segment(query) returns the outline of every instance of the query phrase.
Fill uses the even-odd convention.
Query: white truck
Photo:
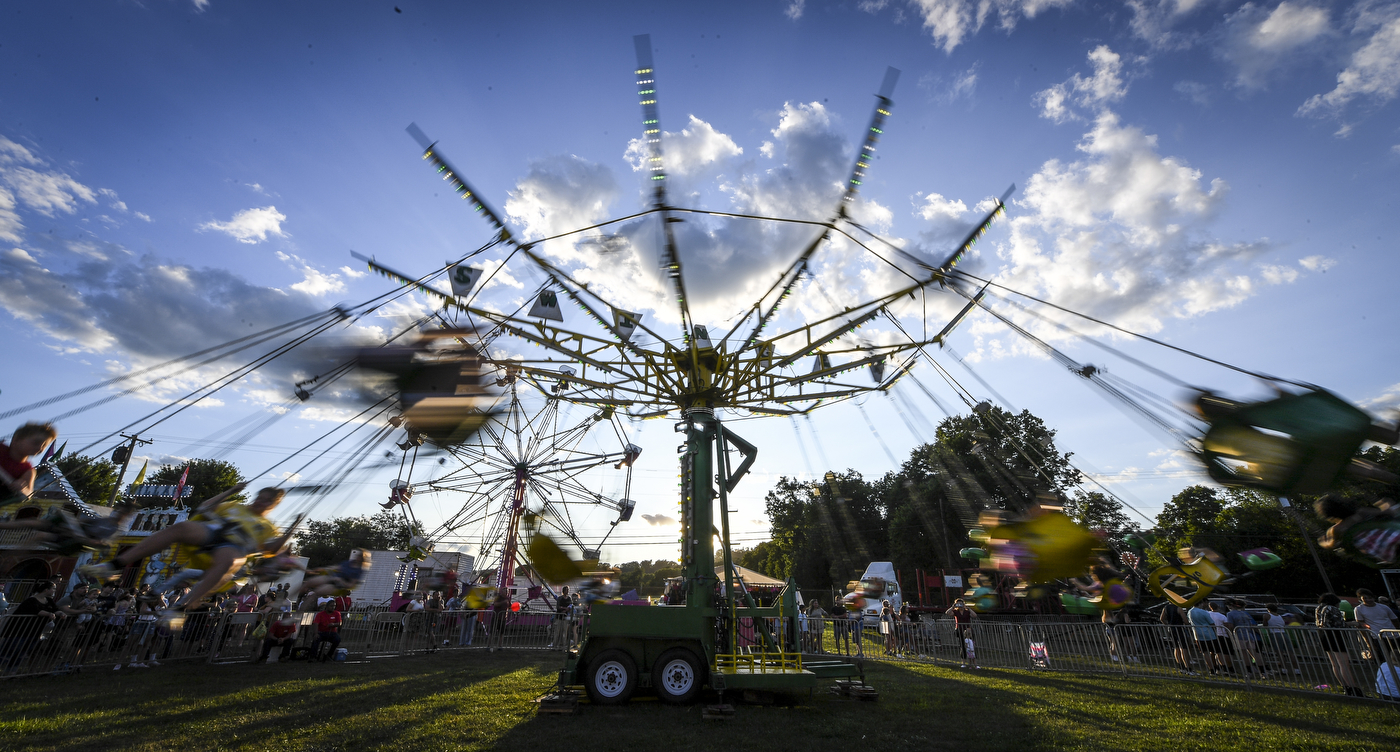
[[[866,626],[877,625],[883,600],[889,600],[893,609],[897,614],[902,604],[902,597],[895,570],[891,562],[871,562],[859,580],[847,584],[848,593],[842,598],[849,611],[853,611],[858,602]]]

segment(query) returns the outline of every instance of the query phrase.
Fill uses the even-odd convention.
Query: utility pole
[[[131,457],[137,445],[147,445],[153,443],[152,440],[142,439],[135,435],[121,434],[121,437],[128,440],[126,444],[118,447],[114,452],[112,458],[114,462],[120,462],[121,466],[116,483],[106,505],[113,506],[121,490],[124,477],[129,465]]]

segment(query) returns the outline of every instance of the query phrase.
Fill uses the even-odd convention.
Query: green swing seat
[[[1243,405],[1216,414],[1202,440],[1199,453],[1212,479],[1224,485],[1257,488],[1285,495],[1323,493],[1333,486],[1351,462],[1354,455],[1371,430],[1371,419],[1367,414],[1327,391],[1316,390]]]

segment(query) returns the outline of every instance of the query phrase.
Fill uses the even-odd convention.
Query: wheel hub
[[[666,690],[675,695],[682,695],[688,692],[694,684],[695,678],[694,671],[687,661],[676,659],[666,665],[663,671],[663,681]]]
[[[623,691],[627,683],[626,671],[618,661],[609,661],[600,667],[596,675],[595,685],[600,694],[609,697],[616,697]]]

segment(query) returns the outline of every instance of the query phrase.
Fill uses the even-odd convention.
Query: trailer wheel
[[[699,693],[703,677],[698,659],[690,650],[683,648],[672,648],[661,655],[654,664],[652,672],[652,684],[660,701],[671,704],[684,704],[692,702]]]
[[[627,653],[621,650],[613,649],[605,651],[589,662],[586,688],[592,702],[599,705],[613,705],[625,703],[632,696],[637,684],[637,673],[634,661]]]

